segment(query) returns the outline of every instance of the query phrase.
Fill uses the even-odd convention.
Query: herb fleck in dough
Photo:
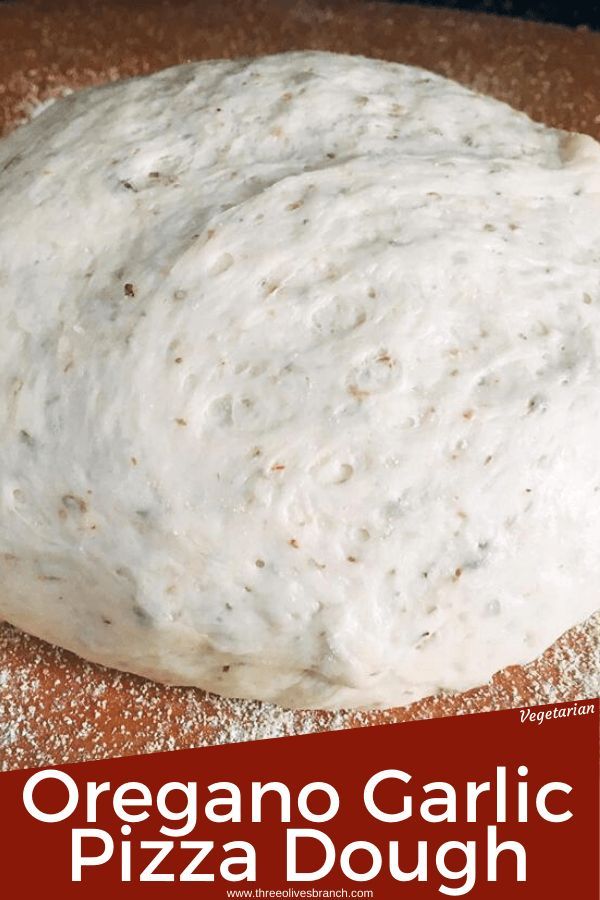
[[[460,690],[485,682],[499,668],[528,661],[597,607],[600,522],[600,282],[600,150],[592,139],[547,129],[505,106],[422,70],[366,59],[315,53],[295,53],[263,59],[192,64],[69,96],[0,144],[0,614],[14,624],[104,664],[163,680],[300,707],[401,705],[441,689]]]

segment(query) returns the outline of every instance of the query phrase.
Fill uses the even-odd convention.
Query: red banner
[[[598,898],[598,701],[409,723],[65,766],[58,769],[17,771],[1,775],[3,886],[6,897],[98,898],[155,896],[250,897],[424,897],[465,896],[472,898]]]

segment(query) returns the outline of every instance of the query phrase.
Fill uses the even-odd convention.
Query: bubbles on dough
[[[354,476],[354,468],[350,463],[341,461],[333,457],[327,456],[322,459],[311,468],[311,474],[318,483],[324,485],[339,485],[347,482]]]
[[[348,374],[346,381],[347,387],[353,395],[367,396],[371,394],[385,391],[401,378],[401,369],[397,362],[385,348],[365,355],[355,362]]]
[[[365,323],[367,319],[367,313],[362,303],[355,299],[336,296],[318,306],[312,313],[311,320],[313,329],[324,336],[339,336],[350,332]]]
[[[219,256],[209,269],[209,275],[213,276],[217,276],[227,271],[234,263],[234,258],[230,253],[226,252]]]
[[[207,423],[218,428],[225,427],[233,427],[247,433],[258,433],[278,427],[301,414],[307,400],[310,387],[310,379],[300,366],[289,364],[276,371],[269,371],[267,362],[261,361],[252,364],[244,363],[234,366],[235,378],[235,389],[210,401],[207,407],[206,418]]]

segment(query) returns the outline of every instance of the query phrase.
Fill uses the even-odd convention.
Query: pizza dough
[[[98,662],[161,680],[301,707],[400,705],[440,689],[461,690],[483,682],[505,665],[526,662],[599,606],[597,580],[600,540],[600,282],[600,148],[592,139],[544,128],[508,107],[422,70],[361,58],[318,53],[295,53],[252,60],[192,64],[69,96],[0,144],[0,614],[14,624]]]

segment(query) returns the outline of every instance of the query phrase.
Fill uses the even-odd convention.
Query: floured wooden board
[[[30,114],[37,103],[71,88],[149,71],[189,59],[264,53],[288,49],[313,48],[362,53],[428,67],[511,103],[550,124],[600,135],[600,107],[591,88],[599,80],[600,36],[588,33],[468,15],[373,4],[271,3],[234,2],[227,6],[148,2],[97,4],[90,18],[81,4],[55,2],[0,5],[0,125],[5,131]],[[7,768],[72,761],[444,715],[595,696],[599,691],[600,622],[597,616],[561,640],[537,664],[500,673],[489,686],[458,696],[433,698],[403,709],[376,713],[293,713],[256,703],[220,700],[196,690],[168,688],[93,666],[5,626],[0,637],[0,766]]]
[[[374,712],[295,712],[256,702],[228,700],[190,688],[172,688],[96,666],[5,625],[0,629],[0,764],[3,769],[29,767],[193,747],[462,714],[596,697],[600,690],[598,667],[600,615],[594,616],[586,626],[571,631],[535,663],[523,668],[509,668],[495,676],[490,684],[461,695],[433,697],[405,708]]]

